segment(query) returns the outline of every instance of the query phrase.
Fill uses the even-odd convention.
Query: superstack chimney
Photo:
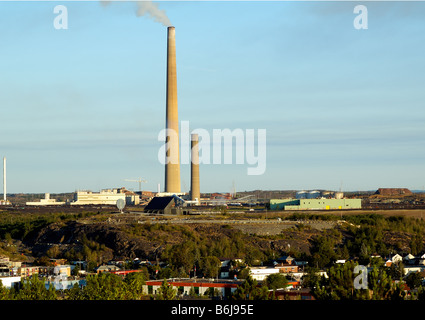
[[[177,94],[177,85],[176,62],[175,28],[172,26],[168,28],[167,51],[167,74],[166,97],[166,123],[167,135],[166,142],[168,143],[166,153],[165,176],[165,192],[174,193],[181,193],[180,174],[179,134],[178,113]]]
[[[6,203],[7,198],[7,194],[6,181],[6,157],[4,157],[3,160],[3,199]]]
[[[198,146],[199,140],[198,134],[191,134],[191,200],[193,201],[197,200],[198,204],[200,203],[200,187],[199,166],[199,150]]]

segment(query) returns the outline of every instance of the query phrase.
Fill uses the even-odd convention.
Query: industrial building
[[[44,199],[40,199],[40,201],[34,202],[26,202],[26,205],[29,206],[41,206],[58,205],[64,205],[67,203],[65,202],[57,202],[56,199],[51,199],[50,197],[50,193],[45,193],[45,197]]]
[[[362,199],[331,199],[322,198],[318,199],[270,199],[270,209],[273,210],[333,210],[338,209],[361,209],[362,205]]]
[[[139,196],[122,188],[123,189],[106,189],[102,190],[98,193],[90,191],[78,191],[74,193],[74,200],[69,204],[74,205],[116,205],[118,200],[121,199],[125,201],[127,205],[135,205],[139,204]]]
[[[210,288],[218,291],[222,297],[229,296],[237,289],[238,285],[242,284],[244,280],[225,280],[203,279],[167,279],[168,284],[174,288],[178,290],[178,294],[189,295],[191,290],[194,290],[195,294],[205,295]],[[143,291],[149,294],[158,294],[161,286],[163,282],[162,280],[148,280],[143,287]]]
[[[190,214],[190,209],[186,207],[183,207],[185,201],[181,198],[176,195],[170,196],[162,196],[154,197],[148,204],[144,209],[144,213],[159,214]]]
[[[175,205],[174,197],[172,196],[165,196],[161,197],[154,197],[148,204],[144,209],[144,212],[147,213],[168,214],[171,214],[171,212]]]

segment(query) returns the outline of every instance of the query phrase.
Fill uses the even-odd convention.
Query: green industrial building
[[[270,199],[270,210],[326,210],[361,209],[362,205],[362,199]]]

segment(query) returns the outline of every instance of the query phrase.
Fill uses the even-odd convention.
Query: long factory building
[[[270,210],[333,210],[356,209],[362,209],[362,199],[332,199],[320,198],[318,199],[270,199]]]

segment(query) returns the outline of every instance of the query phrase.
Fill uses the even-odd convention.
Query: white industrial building
[[[74,205],[116,205],[117,200],[121,199],[125,201],[126,197],[125,193],[118,192],[118,189],[109,190],[111,189],[105,189],[97,193],[90,191],[78,191],[74,193],[74,200],[69,204]]]
[[[45,193],[45,197],[44,199],[40,199],[40,201],[34,202],[26,202],[26,205],[29,206],[40,206],[57,205],[63,205],[67,203],[63,202],[57,202],[56,199],[50,199],[50,193]]]
[[[116,205],[118,200],[120,199],[124,200],[127,205],[136,205],[140,203],[139,196],[129,192],[124,189],[104,189],[98,193],[90,191],[78,191],[74,193],[74,200],[69,204],[74,205]]]

